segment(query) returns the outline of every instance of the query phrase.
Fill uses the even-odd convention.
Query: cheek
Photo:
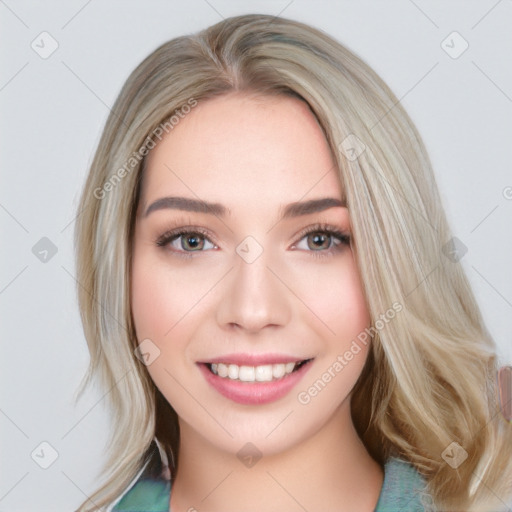
[[[201,309],[197,299],[206,293],[197,282],[185,272],[173,271],[167,266],[161,264],[149,255],[134,253],[132,269],[131,302],[133,318],[138,341],[149,339],[158,348],[152,348],[154,356],[147,368],[150,377],[168,401],[178,410],[186,409],[188,396],[180,386],[180,382],[187,382],[187,346],[195,327],[200,321],[199,316]],[[188,383],[186,388],[194,392],[193,384]]]
[[[176,328],[181,326],[190,321],[191,316],[200,309],[199,299],[207,292],[207,280],[202,280],[187,272],[176,270],[157,262],[152,258],[135,255],[132,269],[132,285],[131,296],[132,312],[138,338],[147,338],[164,341],[171,337]],[[186,322],[181,323],[184,318]]]
[[[174,294],[170,294],[166,284],[165,279],[159,278],[159,274],[154,272],[146,271],[141,260],[140,264],[134,264],[132,275],[132,312],[138,339],[149,338],[156,341],[161,338],[172,325],[172,312],[175,310],[173,302],[173,298]]]
[[[310,374],[301,385],[297,395],[297,400],[303,412],[319,418],[329,417],[343,403],[357,381],[364,366],[370,348],[369,339],[365,331],[370,325],[370,317],[356,265],[350,254],[342,264],[326,266],[313,273],[307,273],[308,277],[303,280],[303,294],[308,289],[306,302],[315,314],[307,317],[312,319],[310,323],[323,340],[317,363]]]
[[[346,260],[341,264],[319,266],[312,272],[302,272],[300,297],[304,297],[304,302],[313,313],[312,318],[318,320],[325,327],[325,340],[332,340],[339,345],[347,344],[370,324],[370,318],[356,265],[352,258],[351,254],[347,254]]]

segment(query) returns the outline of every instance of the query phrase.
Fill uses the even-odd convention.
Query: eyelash
[[[350,245],[350,237],[347,233],[343,232],[328,224],[319,223],[309,227],[300,232],[298,236],[298,241],[294,246],[298,244],[303,238],[312,233],[320,233],[339,240],[339,244],[332,244],[327,250],[310,250],[305,252],[311,252],[314,257],[323,258],[333,256],[335,252],[339,251],[345,246]],[[155,244],[159,247],[165,248],[168,244],[183,235],[200,235],[214,245],[217,245],[210,238],[208,231],[200,227],[183,227],[167,231],[155,240]],[[194,253],[206,252],[201,250],[195,251],[183,251],[171,250],[180,257],[189,258],[195,257]]]

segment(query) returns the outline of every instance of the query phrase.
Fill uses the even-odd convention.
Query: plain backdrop
[[[96,488],[109,421],[101,391],[91,389],[76,406],[73,395],[88,363],[88,354],[76,304],[73,252],[74,217],[80,190],[107,115],[127,76],[140,61],[162,43],[174,37],[201,29],[229,16],[245,13],[267,13],[304,21],[328,32],[364,59],[387,82],[415,121],[429,151],[454,235],[468,248],[462,260],[479,302],[489,329],[498,344],[503,363],[512,363],[512,276],[510,271],[512,248],[512,73],[510,63],[512,52],[512,4],[511,0],[449,1],[402,0],[374,1],[314,1],[298,0],[268,1],[200,0],[176,1],[76,0],[39,2],[4,0],[0,2],[1,38],[0,48],[1,162],[0,217],[3,259],[0,268],[0,292],[2,352],[0,410],[2,457],[0,484],[0,511],[71,511]]]

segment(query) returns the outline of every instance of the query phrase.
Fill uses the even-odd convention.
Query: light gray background
[[[201,29],[231,15],[254,12],[276,14],[310,23],[337,38],[369,63],[387,82],[415,121],[430,153],[454,233],[469,249],[463,260],[489,328],[499,345],[503,362],[511,363],[512,283],[510,268],[512,249],[512,170],[512,73],[510,68],[512,7],[511,0],[453,1],[398,0],[388,1],[248,1],[220,0],[162,1],[78,0],[37,2],[0,0],[1,38],[0,102],[2,110],[0,217],[4,261],[0,269],[0,306],[2,310],[2,353],[0,419],[2,442],[2,470],[0,480],[0,511],[70,511],[95,489],[109,420],[100,391],[90,391],[75,408],[72,397],[89,359],[76,305],[72,239],[79,192],[109,110],[127,76],[138,63],[166,39]],[[470,44],[459,58],[451,58],[440,44],[455,30]],[[59,251],[44,264],[31,251],[42,237],[48,237]],[[49,58],[42,59],[30,45],[48,52],[50,40],[40,41],[45,30],[58,42],[58,48]],[[46,441],[58,452],[58,459],[44,470],[30,457],[48,463],[51,450],[39,444]],[[453,37],[446,42],[454,53],[462,47]]]

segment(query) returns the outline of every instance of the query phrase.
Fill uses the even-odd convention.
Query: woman
[[[106,483],[79,509],[85,511],[115,503],[114,510],[398,510],[505,510],[511,481],[510,452],[512,429],[496,411],[496,353],[460,264],[450,251],[453,247],[427,154],[416,129],[386,84],[354,54],[321,32],[297,22],[258,14],[230,18],[193,36],[177,38],[156,49],[129,77],[107,122],[82,195],[76,237],[79,302],[91,359],[87,382],[97,374],[109,393],[114,415]]]

